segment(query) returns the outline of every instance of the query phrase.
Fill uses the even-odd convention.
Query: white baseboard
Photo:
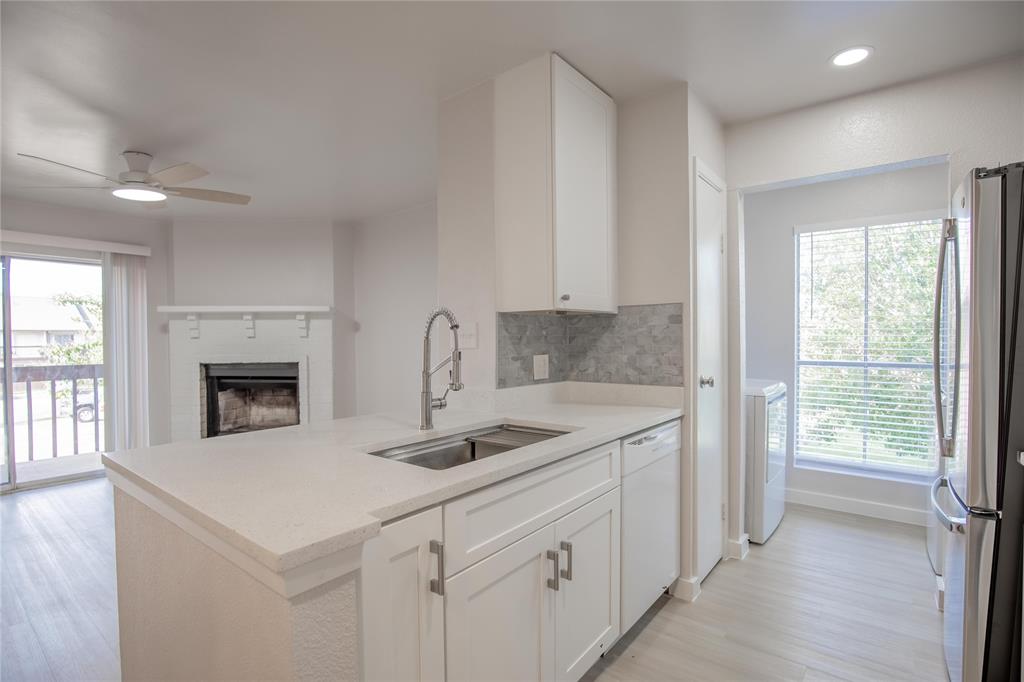
[[[676,582],[674,591],[671,593],[673,597],[680,599],[686,602],[693,602],[698,598],[701,592],[700,584],[700,580],[694,576],[689,578],[679,578]]]
[[[787,488],[786,493],[786,502],[801,505],[849,513],[874,518],[922,526],[926,526],[928,522],[929,512],[926,510],[887,504],[883,503],[822,493],[811,491]]]
[[[745,532],[738,540],[728,539],[726,546],[726,559],[732,559],[741,560],[745,559],[749,552],[749,535]]]

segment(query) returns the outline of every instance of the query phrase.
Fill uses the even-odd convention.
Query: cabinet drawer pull
[[[573,581],[573,547],[571,542],[561,541],[559,548],[567,553],[567,567],[560,572],[560,576],[568,581]]]
[[[429,551],[437,556],[437,573],[438,577],[430,580],[430,591],[440,596],[444,596],[445,592],[445,572],[444,543],[436,540],[431,540],[429,544]]]
[[[570,294],[563,294],[559,297],[561,301],[569,301],[571,298]]]
[[[547,550],[546,557],[554,561],[553,578],[547,578],[547,586],[555,591],[559,591],[559,583],[560,571],[559,567],[560,563],[560,553],[553,550]]]

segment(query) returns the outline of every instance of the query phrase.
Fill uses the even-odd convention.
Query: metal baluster
[[[52,445],[51,456],[56,457],[58,452],[57,445],[57,412],[56,389],[56,379],[50,379],[50,392],[51,414],[51,429]]]
[[[78,401],[77,400],[77,378],[72,378],[72,405],[71,416],[73,436],[73,453],[77,455],[79,452],[79,440],[77,414]]]
[[[100,409],[97,370],[95,366],[93,369],[93,409],[94,417],[93,419],[95,451],[100,451],[100,434],[99,423]]]
[[[34,461],[34,429],[32,395],[32,384],[31,380],[26,379],[25,383],[26,387],[27,428],[27,435],[28,457],[29,461]]]

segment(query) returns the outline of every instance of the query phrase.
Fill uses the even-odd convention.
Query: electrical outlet
[[[533,355],[533,366],[534,380],[545,380],[549,378],[549,357],[547,354]]]

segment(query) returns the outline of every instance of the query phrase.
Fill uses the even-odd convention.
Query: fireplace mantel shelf
[[[259,314],[326,313],[331,311],[331,306],[315,305],[164,305],[156,307],[158,312],[172,314]]]

